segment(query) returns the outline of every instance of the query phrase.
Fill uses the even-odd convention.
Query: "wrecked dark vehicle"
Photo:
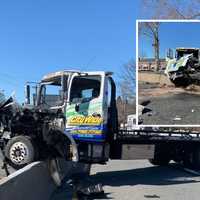
[[[175,58],[173,56],[173,52],[170,48],[168,51],[166,59],[167,64],[165,72],[169,78],[171,82],[175,84],[175,86],[180,87],[186,87],[191,84],[198,84],[198,74],[200,71],[199,53],[199,49],[197,48],[177,48]]]
[[[33,108],[31,109],[24,106],[17,107],[15,102],[10,98],[1,106],[0,111],[1,116],[0,119],[1,127],[0,138],[1,136],[0,145],[2,150],[5,157],[6,162],[16,169],[18,169],[36,160],[47,159],[48,157],[59,156],[59,154],[64,157],[62,149],[64,148],[63,142],[67,140],[61,133],[57,132],[56,126],[53,121],[59,118],[63,118],[59,113],[51,112],[47,110],[43,110],[38,108]]]
[[[47,82],[44,81],[36,85],[35,90],[33,94],[33,99],[31,104],[30,95],[30,87],[28,84],[26,87],[26,103],[22,106],[16,103],[12,97],[8,99],[3,101],[0,105],[0,147],[3,153],[4,157],[4,161],[14,168],[17,169],[21,168],[30,163],[37,160],[44,160],[50,158],[58,157],[62,157],[68,159],[72,157],[72,155],[68,155],[72,137],[67,137],[63,134],[62,130],[64,123],[65,118],[62,111],[62,107],[57,105],[58,101],[52,100],[54,101],[48,100],[48,96],[46,96]],[[49,86],[55,86],[61,89],[61,76],[56,80],[48,83]],[[56,98],[60,100],[60,94]],[[55,98],[55,96],[51,97]],[[61,101],[58,103],[62,103]]]

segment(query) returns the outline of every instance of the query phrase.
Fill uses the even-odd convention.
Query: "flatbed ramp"
[[[3,200],[21,200],[25,199],[30,200],[39,200],[41,199],[46,200],[50,199],[52,195],[54,190],[56,190],[56,186],[51,177],[47,168],[46,163],[42,162],[35,162],[27,166],[0,180],[0,199]]]
[[[65,190],[64,197],[62,198],[59,197],[59,191],[58,187],[53,180],[50,174],[47,163],[45,162],[34,162],[6,177],[0,180],[0,200],[48,200],[67,199],[71,199],[72,192],[67,192],[66,187]],[[69,173],[70,169],[70,163],[64,162],[63,163],[63,169],[62,173]]]

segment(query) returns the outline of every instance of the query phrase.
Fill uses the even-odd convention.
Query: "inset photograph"
[[[139,20],[138,22],[138,56],[137,60],[138,80],[138,103],[137,107],[138,111],[138,123],[141,125],[199,125],[200,123],[200,43],[199,37],[200,33],[200,21],[182,21],[180,20],[168,21],[161,20],[151,21]]]

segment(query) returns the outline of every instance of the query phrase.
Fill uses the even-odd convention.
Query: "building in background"
[[[156,62],[155,58],[138,58],[138,70],[141,71],[156,71]],[[163,71],[165,70],[166,66],[166,62],[165,58],[160,58],[159,60],[160,66],[160,70]]]

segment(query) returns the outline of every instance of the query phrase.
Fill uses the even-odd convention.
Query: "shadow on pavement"
[[[64,185],[56,190],[52,196],[50,200],[92,200],[105,199],[103,200],[109,199],[113,199],[110,197],[108,197],[109,193],[102,193],[94,195],[88,196],[81,194],[79,194],[74,191],[73,190],[71,186],[70,188],[68,184],[64,184]]]
[[[156,166],[134,169],[126,170],[114,171],[104,172],[100,172],[94,175],[92,175],[92,177],[96,182],[100,182],[104,185],[113,186],[121,186],[132,185],[132,186],[140,184],[147,185],[169,185],[178,184],[193,183],[200,182],[192,178],[197,177],[191,174],[185,172],[179,169],[173,168],[177,165],[171,164],[171,166]]]
[[[114,187],[123,186],[132,186],[140,184],[145,185],[171,185],[191,183],[196,183],[200,182],[194,179],[198,176],[190,174],[182,170],[177,168],[180,165],[176,164],[172,164],[168,166],[155,166],[135,169],[115,171],[103,172],[99,172],[96,174],[89,177],[96,183],[101,183],[105,186],[110,186]],[[92,196],[87,196],[79,195],[68,186],[64,184],[64,186],[57,190],[55,196],[50,200],[61,200],[68,199],[79,200],[112,199],[111,197],[108,197],[109,193],[103,193],[98,195]],[[159,196],[155,195],[146,195],[145,198],[160,198]]]
[[[105,199],[103,200],[109,199],[113,199],[113,198],[106,196],[110,194],[108,193],[103,193],[105,194],[101,194],[92,196],[87,196],[77,195],[77,200],[92,200]]]

